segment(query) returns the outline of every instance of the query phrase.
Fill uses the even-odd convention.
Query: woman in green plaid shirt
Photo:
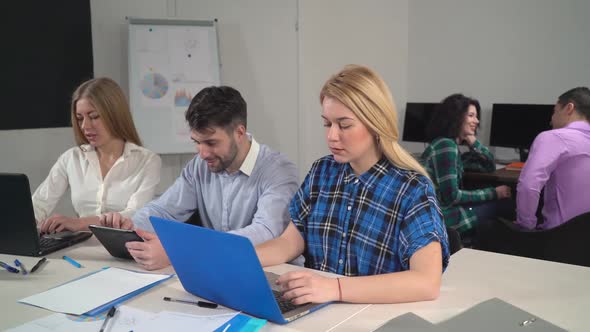
[[[497,200],[511,197],[511,188],[505,185],[474,190],[464,190],[462,186],[462,179],[464,170],[469,170],[483,172],[491,172],[495,170],[494,156],[486,147],[477,140],[475,135],[479,122],[478,115],[480,111],[480,106],[478,101],[460,94],[453,94],[443,100],[434,114],[426,131],[426,136],[431,142],[422,155],[422,160],[436,188],[446,225],[455,229],[462,233],[474,229],[478,222],[491,219],[496,216],[498,211]],[[469,147],[469,151],[461,154],[459,150],[459,144],[465,144]]]

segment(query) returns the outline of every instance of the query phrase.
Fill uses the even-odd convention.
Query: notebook
[[[56,312],[65,313],[76,315],[95,316],[108,310],[112,307],[141,293],[173,277],[169,274],[158,274],[129,270],[113,267],[107,267],[80,277],[42,292],[18,300],[18,302],[35,306]]]
[[[34,215],[28,178],[23,174],[16,174],[0,173],[0,210],[2,214],[0,238],[0,253],[28,256],[42,256],[54,251],[65,248],[85,240],[93,235],[89,232],[65,232],[60,234],[43,237],[39,236]]]
[[[262,268],[252,244],[247,238],[233,234],[221,232],[201,227],[170,220],[153,217],[149,218],[185,290],[190,293],[205,299],[248,314],[281,324],[287,323],[321,308],[328,304],[307,304],[300,306],[293,306],[290,302],[281,310],[282,303],[275,298],[281,294],[279,287],[273,282],[279,275],[265,272]]]
[[[447,331],[454,331],[458,332],[467,331],[490,332],[502,331],[505,332],[565,332],[567,331],[533,314],[519,308],[498,298],[492,298],[476,305],[450,319],[437,324],[437,326]]]
[[[444,331],[432,323],[420,317],[413,313],[410,312],[392,319],[381,326],[373,332],[440,332]]]
[[[525,164],[524,162],[513,162],[505,166],[506,170],[517,171],[521,171],[523,168]]]

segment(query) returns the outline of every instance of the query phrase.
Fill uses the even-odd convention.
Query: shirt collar
[[[390,166],[389,160],[385,156],[381,156],[383,157],[367,171],[362,174],[358,177],[355,175],[353,170],[349,163],[345,163],[344,170],[345,173],[344,178],[344,182],[349,183],[358,178],[363,184],[370,187],[377,180],[387,173]]]
[[[133,143],[126,141],[124,147],[123,153],[121,157],[126,158],[131,154],[131,152],[140,150],[139,146]],[[95,147],[89,144],[81,144],[80,149],[87,155],[91,153],[95,154],[97,152],[96,151]]]
[[[239,170],[246,175],[250,176],[254,168],[260,150],[260,146],[256,141],[251,134],[247,133],[248,137],[251,142],[250,148]]]
[[[578,120],[580,121],[576,121],[572,122],[565,127],[566,128],[576,129],[581,130],[586,130],[586,131],[590,130],[590,123],[584,120]]]

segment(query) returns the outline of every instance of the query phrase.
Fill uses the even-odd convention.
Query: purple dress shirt
[[[585,121],[575,121],[563,128],[543,132],[536,137],[531,147],[529,155],[518,181],[517,190],[517,224],[527,229],[534,229],[538,223],[535,215],[538,205],[540,193],[544,186],[544,205],[542,210],[544,221],[538,228],[543,229],[553,228],[582,213],[590,211],[590,124]]]

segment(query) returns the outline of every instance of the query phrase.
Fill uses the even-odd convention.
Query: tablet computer
[[[131,241],[138,241],[143,242],[143,240],[135,231],[131,230],[118,229],[94,225],[90,225],[89,228],[96,237],[113,257],[128,259],[133,259],[126,247],[124,243]]]

